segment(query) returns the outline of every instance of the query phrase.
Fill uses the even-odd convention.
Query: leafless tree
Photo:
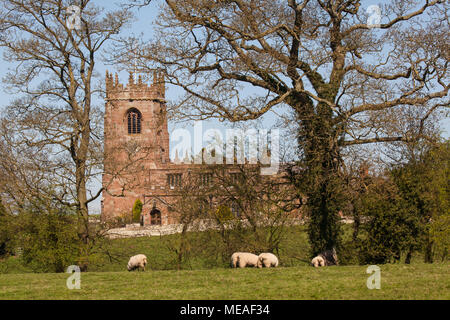
[[[102,113],[95,107],[94,102],[101,92],[101,87],[96,85],[96,65],[98,56],[104,45],[118,34],[131,17],[130,11],[123,9],[105,11],[90,0],[69,1],[57,0],[2,0],[0,12],[0,45],[6,49],[4,58],[15,65],[4,81],[11,93],[17,94],[18,98],[6,109],[9,131],[14,140],[14,146],[26,147],[30,162],[38,166],[37,160],[41,161],[40,166],[57,179],[51,182],[61,202],[76,209],[79,219],[79,235],[85,244],[90,242],[88,212],[88,204],[100,196],[102,189],[94,194],[88,194],[87,185],[92,177],[98,174],[102,164]],[[40,181],[32,181],[36,187]]]
[[[287,232],[287,227],[300,220],[302,205],[301,196],[296,194],[285,173],[269,177],[260,175],[260,167],[256,165],[235,165],[213,165],[205,166],[199,165],[183,174],[183,183],[174,190],[174,197],[170,207],[171,212],[177,215],[183,228],[180,236],[169,243],[171,250],[177,253],[177,263],[180,268],[182,261],[187,262],[188,255],[203,254],[212,255],[215,262],[219,258],[226,262],[234,251],[264,252],[278,252]],[[207,231],[197,235],[192,234],[199,231]]]
[[[341,169],[343,161],[343,152],[349,148],[373,143],[409,141],[420,137],[430,115],[448,106],[449,74],[448,70],[449,54],[447,37],[449,33],[448,2],[440,0],[393,0],[380,7],[380,22],[365,6],[364,1],[348,0],[165,0],[157,20],[159,27],[153,40],[144,40],[133,53],[141,57],[140,66],[143,70],[158,68],[165,70],[167,82],[183,89],[185,94],[171,106],[172,114],[179,118],[200,119],[214,118],[235,122],[257,119],[280,105],[289,107],[293,112],[290,120],[298,124],[299,157],[308,171],[302,173],[306,183],[313,226],[309,234],[315,253],[334,247],[338,241],[337,214],[343,203]],[[396,121],[407,109],[420,111],[419,131],[399,127],[394,128]],[[131,1],[145,6],[150,1]]]

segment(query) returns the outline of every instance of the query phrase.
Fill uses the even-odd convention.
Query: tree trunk
[[[432,253],[433,245],[433,241],[428,238],[426,240],[425,252],[424,259],[425,264],[426,263],[433,263],[433,251]]]
[[[353,220],[354,218],[353,228],[352,239],[355,244],[358,239],[359,231],[361,219],[359,214],[358,209],[355,208],[355,203],[353,203]]]
[[[405,264],[410,264],[411,262],[413,248],[411,247],[410,246],[407,254],[407,255],[405,259]]]
[[[88,268],[89,260],[90,235],[89,232],[89,221],[88,208],[86,196],[86,186],[84,182],[77,191],[78,195],[79,207],[77,208],[78,214],[78,235],[80,239],[80,245],[79,266],[82,272],[86,272]]]
[[[299,137],[299,141],[304,153],[304,164],[306,168],[306,177],[307,185],[306,191],[308,198],[308,205],[310,213],[309,238],[311,243],[313,256],[326,250],[331,250],[339,247],[340,219],[338,212],[341,210],[343,185],[339,173],[339,165],[340,161],[339,148],[337,141],[336,134],[331,125],[331,113],[325,110],[325,106],[318,105],[318,111],[319,115],[315,115],[311,121],[302,121],[302,125]]]
[[[87,157],[89,145],[90,133],[89,120],[87,119],[83,127],[84,131],[82,134],[81,142],[76,154],[73,158],[76,168],[76,186],[78,205],[77,204],[78,226],[78,235],[81,241],[80,248],[79,266],[82,272],[87,271],[91,243],[89,228],[89,215],[86,182],[86,169]],[[85,105],[86,110],[90,108]]]

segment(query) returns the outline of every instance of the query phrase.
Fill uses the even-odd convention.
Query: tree
[[[2,257],[6,255],[11,252],[10,244],[12,239],[11,233],[11,229],[9,228],[10,220],[11,217],[6,210],[0,198],[0,257]]]
[[[416,153],[416,157],[412,157],[408,163],[394,167],[391,172],[392,178],[399,190],[401,196],[407,203],[410,209],[410,214],[417,217],[423,230],[421,236],[425,262],[433,263],[435,247],[437,247],[444,260],[448,249],[449,236],[448,234],[449,226],[448,221],[449,211],[449,185],[450,177],[449,173],[450,145],[448,141],[445,142],[425,146],[420,154]],[[408,254],[409,258],[414,248],[411,248]]]
[[[175,216],[181,225],[180,233],[171,237],[167,237],[163,240],[169,250],[175,254],[175,263],[178,269],[190,264],[192,258],[202,256],[212,266],[228,264],[231,254],[238,251],[249,252],[278,252],[289,228],[298,217],[302,204],[294,194],[286,176],[282,174],[276,177],[261,177],[259,166],[237,165],[212,165],[206,168],[200,165],[183,173],[180,183],[174,187],[169,198],[165,197],[157,198],[158,202],[168,203],[170,213]]]
[[[138,223],[140,222],[142,210],[143,208],[143,204],[140,199],[137,199],[134,204],[132,210],[133,222]]]
[[[212,180],[209,185],[209,192],[212,204],[209,214],[218,227],[218,232],[226,245],[224,257],[228,258],[235,251],[261,252],[273,252],[278,254],[280,245],[286,234],[287,230],[299,216],[303,208],[302,196],[296,193],[289,181],[288,174],[284,171],[275,176],[261,176],[259,165],[234,165],[225,169],[219,165],[208,167]]]
[[[29,267],[35,272],[47,272],[58,273],[65,272],[68,266],[76,264],[80,262],[79,248],[82,244],[78,238],[77,232],[76,215],[72,212],[66,212],[67,208],[63,206],[59,208],[54,206],[49,207],[48,204],[38,201],[20,212],[15,220],[17,232],[15,236],[15,240],[17,244],[22,250],[22,254],[21,258],[24,264]]]
[[[177,221],[181,226],[181,232],[173,237],[166,237],[163,241],[166,247],[175,255],[173,264],[179,270],[186,266],[190,265],[191,256],[202,251],[207,243],[200,237],[196,236],[196,232],[202,231],[202,219],[208,218],[205,213],[209,208],[209,198],[208,189],[203,188],[201,176],[201,170],[193,173],[190,169],[187,173],[183,174],[183,178],[178,185],[174,186],[173,197],[170,202],[169,211],[177,217]],[[164,197],[157,199],[163,203],[168,200]]]
[[[361,196],[361,203],[358,207],[359,215],[367,220],[361,226],[362,232],[361,236],[357,241],[359,249],[359,259],[361,264],[376,264],[394,262],[399,262],[405,251],[407,255],[405,262],[409,263],[411,253],[420,247],[420,239],[423,233],[422,226],[420,220],[410,204],[402,198],[397,187],[389,177],[380,176],[373,179],[374,181],[369,185],[366,193]]]
[[[445,44],[449,29],[447,16],[448,4],[441,0],[422,1],[408,0],[393,0],[382,6],[379,25],[370,24],[374,17],[369,17],[360,0],[221,0],[209,1],[187,0],[166,0],[158,20],[160,26],[153,40],[131,48],[129,41],[123,46],[133,57],[140,56],[140,69],[162,68],[166,74],[167,82],[182,89],[185,94],[171,106],[171,113],[175,118],[192,119],[214,118],[236,122],[258,119],[278,106],[287,106],[292,112],[288,119],[298,125],[298,155],[305,170],[297,180],[297,186],[306,192],[311,218],[309,234],[314,253],[339,245],[338,211],[344,206],[346,199],[340,170],[343,163],[343,150],[367,144],[400,142],[411,140],[422,134],[430,115],[448,105],[448,67],[449,53]],[[413,128],[402,128],[395,123],[405,110],[423,110],[424,117],[415,120]],[[133,59],[121,52],[120,58],[125,63]],[[145,6],[149,1],[131,1]]]
[[[39,154],[47,156],[45,163],[49,167],[46,172],[59,179],[57,184],[50,189],[57,192],[52,196],[65,205],[76,209],[78,230],[79,237],[85,245],[83,250],[88,250],[90,240],[88,212],[88,204],[100,196],[102,189],[95,194],[88,194],[87,186],[91,178],[100,172],[101,164],[101,117],[93,102],[100,92],[95,86],[97,56],[105,44],[117,35],[131,16],[128,10],[104,11],[89,0],[70,1],[56,0],[23,1],[13,0],[2,0],[0,12],[0,45],[6,49],[4,58],[16,64],[4,81],[12,92],[21,96],[7,110],[7,117],[10,133],[15,146],[27,147],[28,151],[33,150]],[[73,16],[74,12],[69,9],[79,9],[79,16]],[[86,263],[82,268],[88,268]]]

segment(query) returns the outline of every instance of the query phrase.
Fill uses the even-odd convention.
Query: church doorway
[[[161,225],[161,212],[157,209],[153,209],[150,214],[151,220],[151,225]]]

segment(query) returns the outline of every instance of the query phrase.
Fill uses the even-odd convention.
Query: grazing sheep
[[[322,266],[326,266],[339,265],[339,263],[337,255],[335,248],[331,249],[333,250],[327,250],[319,254],[314,258],[312,259],[311,264],[315,267]]]
[[[322,252],[319,256],[321,256],[325,261],[325,265],[328,266],[335,265],[339,265],[339,263],[337,255],[335,248],[333,248],[333,249]]]
[[[147,260],[146,256],[142,254],[137,254],[139,255],[132,256],[129,260],[127,267],[128,271],[131,271],[136,269],[140,270],[142,267],[143,271],[145,271],[145,267],[147,264]]]
[[[277,267],[279,262],[278,263],[278,259],[274,254],[270,253],[261,253],[258,258],[258,260],[257,264],[258,268],[267,267],[265,268],[273,267]]]
[[[325,261],[322,256],[316,256],[316,257],[312,259],[311,264],[315,267],[325,266]]]
[[[238,255],[242,253],[240,252],[236,252],[232,254],[231,259],[231,266],[232,268],[236,268],[237,267]]]
[[[238,268],[252,267],[256,267],[257,265],[258,258],[255,254],[242,252],[237,252],[232,255],[231,260],[231,265],[233,268],[240,267]]]

